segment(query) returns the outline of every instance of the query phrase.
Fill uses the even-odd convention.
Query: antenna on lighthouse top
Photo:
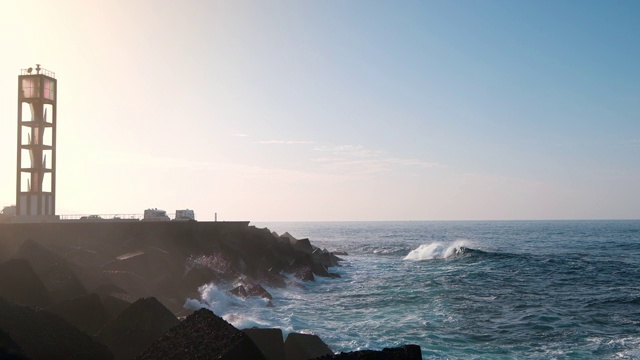
[[[40,64],[36,64],[36,70],[37,74],[39,74],[41,69],[40,66]]]

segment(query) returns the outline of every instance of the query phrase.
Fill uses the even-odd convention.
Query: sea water
[[[226,288],[209,285],[201,287],[201,299],[188,300],[191,307],[207,306],[237,327],[279,327],[285,332],[317,333],[335,352],[385,348],[411,343],[421,345],[424,359],[640,359],[640,221],[510,221],[506,222],[413,222],[255,223],[257,227],[266,227],[281,234],[286,231],[298,238],[309,238],[314,245],[333,251],[345,251],[343,266],[330,269],[342,276],[338,279],[322,278],[284,289],[267,288],[273,295],[273,307],[267,307],[265,300],[253,298],[244,301],[229,295]]]

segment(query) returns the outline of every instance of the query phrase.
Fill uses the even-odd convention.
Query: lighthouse
[[[46,221],[55,219],[56,159],[57,89],[57,81],[54,73],[42,68],[37,64],[35,68],[22,69],[18,79],[17,147],[16,196],[16,217],[22,218],[18,221]]]

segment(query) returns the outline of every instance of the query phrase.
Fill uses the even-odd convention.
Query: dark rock
[[[177,318],[184,317],[191,314],[194,311],[184,307],[186,300],[181,299],[169,298],[159,297],[158,299],[162,304],[164,306],[174,314]]]
[[[57,301],[78,297],[88,294],[88,292],[73,271],[65,264],[61,263],[57,263],[52,265],[45,269],[39,272],[37,272],[47,287],[53,299]]]
[[[325,250],[316,249],[315,251],[314,249],[313,256],[314,260],[320,263],[327,268],[340,266],[337,259],[334,255],[330,253]]]
[[[281,235],[280,234],[280,238],[282,238],[287,239],[290,244],[294,244],[293,243],[298,240],[290,234],[291,233],[286,232]]]
[[[0,322],[2,329],[10,334],[12,339],[20,346],[28,358],[53,360],[58,359],[112,359],[112,354],[105,346],[97,342],[88,335],[61,318],[44,310],[35,310],[29,307],[9,303],[0,299]]]
[[[331,257],[335,260],[338,265],[339,266],[340,266],[339,262],[344,261],[345,261],[344,259],[339,257],[334,253],[330,253]]]
[[[26,240],[20,247],[15,257],[28,260],[37,274],[49,291],[54,301],[58,301],[73,298],[88,294],[82,283],[76,275],[76,271],[83,271],[77,266],[75,266],[67,261],[63,257],[34,241],[30,240]]]
[[[245,283],[234,288],[229,291],[232,294],[236,296],[244,299],[248,297],[256,296],[257,297],[261,297],[268,300],[272,300],[272,295],[263,287],[259,284],[247,283]]]
[[[79,329],[93,335],[99,332],[112,318],[110,314],[105,307],[99,295],[94,294],[87,295],[72,299],[64,300],[51,306],[47,310],[52,313],[57,315],[74,325]]]
[[[26,359],[21,348],[10,336],[10,335],[1,329],[0,330],[0,360],[19,359]]]
[[[242,285],[240,285],[228,291],[232,294],[238,297],[243,299],[248,297],[248,294],[244,286]]]
[[[258,360],[265,359],[261,352],[248,335],[237,329],[207,309],[200,309],[189,316],[181,323],[172,329],[156,341],[137,357],[137,359],[170,359],[174,360],[201,359],[220,359],[227,360],[254,359]]]
[[[153,293],[150,288],[151,284],[144,278],[134,273],[126,271],[103,271],[102,274],[107,281],[122,289],[135,298],[150,297]]]
[[[110,319],[114,319],[130,306],[131,306],[132,302],[129,302],[119,297],[112,295],[102,295],[101,298],[102,303],[106,311],[108,312]]]
[[[155,298],[152,297],[140,299],[132,304],[104,327],[97,336],[97,340],[108,346],[113,353],[115,359],[132,359],[170,329],[180,323],[176,317]]]
[[[172,262],[168,253],[164,250],[148,247],[147,248],[125,253],[116,257],[116,259],[107,263],[102,266],[103,270],[108,271],[121,271],[133,273],[140,277],[149,281],[156,281],[163,277],[172,267]]]
[[[313,252],[313,248],[311,244],[310,243],[309,239],[305,238],[305,239],[296,240],[292,243],[293,247],[296,251],[301,251],[308,254],[312,254]]]
[[[262,328],[250,328],[242,330],[255,344],[260,350],[267,360],[280,360],[285,359],[285,354],[282,330],[275,328],[266,329]]]
[[[47,248],[36,242],[30,239],[23,241],[13,258],[23,258],[34,264],[34,269],[43,270],[52,265],[66,262],[62,256],[56,254]]]
[[[329,347],[316,335],[296,333],[290,333],[287,337],[284,345],[287,360],[305,360],[312,359],[327,355],[333,355],[333,353]]]
[[[102,279],[105,280],[105,281],[94,289],[92,292],[93,293],[103,296],[103,295],[126,294],[128,294],[125,290],[117,286],[106,279]]]
[[[348,256],[348,253],[343,251],[336,251],[332,253],[335,255],[338,256]]]
[[[0,264],[0,296],[12,302],[38,307],[45,307],[50,305],[53,301],[48,291],[41,280],[37,275],[28,261],[24,259],[12,259]]]
[[[311,267],[300,267],[294,272],[294,276],[298,279],[304,281],[315,281],[315,278],[312,270]]]
[[[261,282],[262,281],[270,286],[277,288],[286,288],[286,277],[281,274],[276,270],[272,267],[267,270],[266,274],[265,272],[262,276],[258,278]]]
[[[320,263],[314,261],[311,268],[314,274],[318,276],[325,277],[330,277],[329,273],[326,267]]]
[[[184,273],[177,271],[166,275],[164,279],[157,284],[154,292],[157,296],[174,299],[177,302],[183,302],[187,298],[196,298],[199,296],[198,291],[199,287],[211,283],[215,283],[222,282],[218,274],[210,268],[196,264],[187,269]]]
[[[180,280],[180,291],[187,291],[190,289],[198,289],[198,287],[214,282],[217,282],[221,280],[221,278],[218,273],[207,267],[201,266],[194,266],[188,270]]]
[[[250,296],[254,296],[261,297],[265,299],[272,300],[273,298],[271,294],[259,284],[250,284],[245,287],[247,291],[247,295]]]
[[[329,355],[316,358],[315,360],[421,360],[422,358],[421,349],[419,345],[406,345],[398,348],[385,348],[381,351],[368,350],[364,350],[352,352],[342,353],[334,355]]]
[[[230,255],[217,250],[209,255],[200,255],[196,256],[190,255],[186,262],[188,267],[187,276],[183,281],[193,281],[201,284],[199,286],[213,281],[215,282],[231,280],[237,278],[240,274],[233,267],[233,261],[229,259],[234,257]],[[188,275],[191,271],[195,271],[192,275]]]

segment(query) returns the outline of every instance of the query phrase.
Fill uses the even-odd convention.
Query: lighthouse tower
[[[18,78],[18,109],[16,202],[16,215],[23,221],[46,221],[55,219],[56,137],[57,83],[55,73],[41,68],[39,64],[34,68],[23,69]]]

